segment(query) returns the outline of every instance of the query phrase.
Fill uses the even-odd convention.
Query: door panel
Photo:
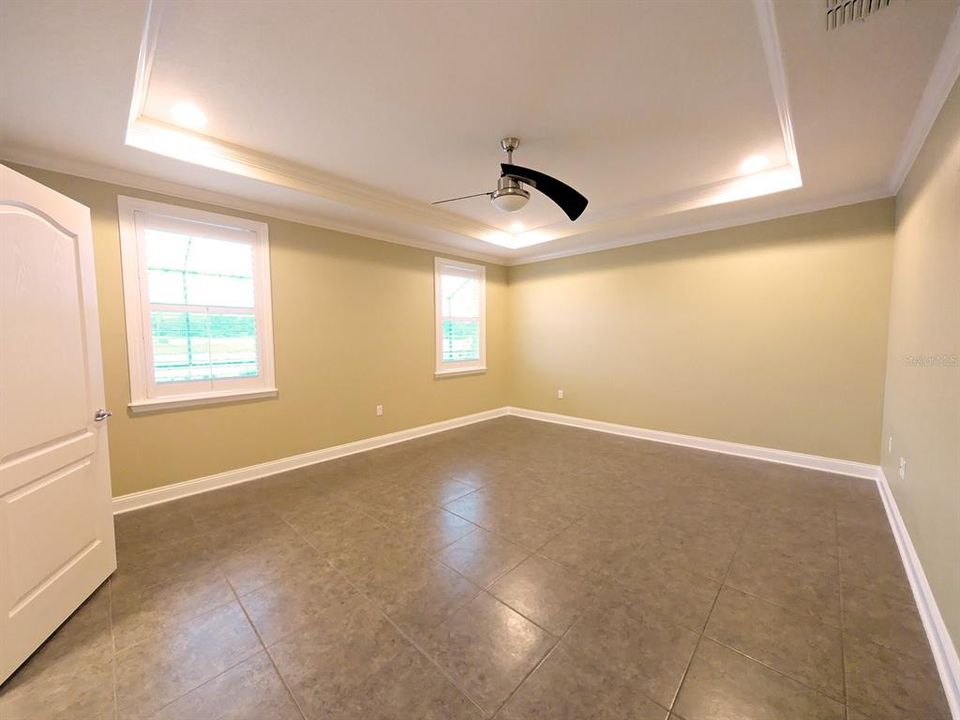
[[[87,391],[83,307],[81,301],[77,246],[78,238],[69,236],[46,220],[23,208],[0,208],[3,238],[0,248],[0,309],[3,314],[3,372],[0,376],[0,395],[5,399],[0,415],[0,464],[13,455],[49,443],[86,428],[90,402]]]
[[[85,429],[76,435],[45,445],[34,451],[18,454],[13,458],[0,463],[0,495],[5,495],[39,477],[50,470],[66,466],[74,459],[91,455],[96,451],[97,439],[96,434]]]
[[[79,556],[94,549],[97,543],[97,499],[88,490],[93,480],[91,462],[88,457],[35,481],[6,496],[4,511],[9,520],[9,533],[14,542],[8,578],[13,604],[12,615],[24,601]]]
[[[89,209],[0,165],[0,447],[0,681],[4,680],[116,569],[106,426],[93,420],[97,409],[103,407],[104,397]]]

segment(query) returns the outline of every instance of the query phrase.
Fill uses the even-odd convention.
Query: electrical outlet
[[[564,397],[564,390],[562,389],[558,389],[557,394],[557,398],[562,400]]]
[[[383,405],[381,404],[377,404],[376,407],[376,416],[379,416],[377,417],[383,416]]]
[[[901,456],[899,464],[899,476],[900,480],[905,480],[905,474],[906,460]]]
[[[893,451],[892,450],[892,435],[888,437],[888,453]]]

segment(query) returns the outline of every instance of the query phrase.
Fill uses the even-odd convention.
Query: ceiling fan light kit
[[[505,212],[514,212],[523,208],[527,203],[531,194],[522,188],[519,182],[511,176],[502,176],[498,179],[497,188],[490,196],[491,203],[499,210]]]
[[[497,189],[490,195],[491,203],[499,210],[505,212],[514,212],[523,208],[529,200],[530,193],[522,188],[518,180],[503,173],[498,180]],[[507,153],[508,163],[512,163],[512,153],[519,145],[519,139],[514,137],[507,137],[500,140],[501,149]]]
[[[431,204],[438,204],[482,196],[488,196],[495,208],[503,212],[515,212],[523,208],[528,202],[530,194],[522,185],[526,184],[536,189],[556,203],[573,222],[582,214],[588,203],[588,199],[568,185],[541,172],[512,164],[512,155],[519,145],[519,138],[507,137],[500,141],[501,148],[507,155],[507,162],[501,164],[501,175],[497,183],[497,189],[487,193],[481,193],[438,201]]]

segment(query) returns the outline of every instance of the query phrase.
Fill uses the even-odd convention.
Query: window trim
[[[435,377],[439,378],[462,375],[479,374],[486,372],[486,270],[485,266],[437,256],[435,260],[434,269],[435,331]],[[471,275],[476,275],[480,282],[480,305],[479,314],[480,356],[478,360],[471,360],[445,363],[442,361],[443,345],[441,282],[441,276],[445,267]]]
[[[269,251],[268,226],[262,222],[133,197],[118,196],[118,204],[123,294],[130,383],[130,402],[128,406],[134,413],[277,396],[275,372]],[[170,224],[204,223],[221,229],[213,235],[253,233],[253,274],[255,302],[253,312],[257,326],[258,358],[260,373],[256,378],[221,379],[217,390],[190,391],[190,382],[168,384],[169,392],[157,392],[152,370],[152,347],[149,342],[149,304],[146,276],[141,267],[143,251],[142,217],[147,214],[164,216]]]

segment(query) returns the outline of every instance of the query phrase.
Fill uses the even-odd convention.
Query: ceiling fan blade
[[[544,194],[554,202],[574,221],[583,213],[588,203],[588,199],[571,187],[559,180],[543,173],[527,168],[505,163],[501,165],[503,175],[509,176],[532,186]]]
[[[466,199],[483,196],[487,196],[488,197],[492,195],[492,192],[484,192],[481,193],[442,200],[431,203],[431,205],[435,205]]]

